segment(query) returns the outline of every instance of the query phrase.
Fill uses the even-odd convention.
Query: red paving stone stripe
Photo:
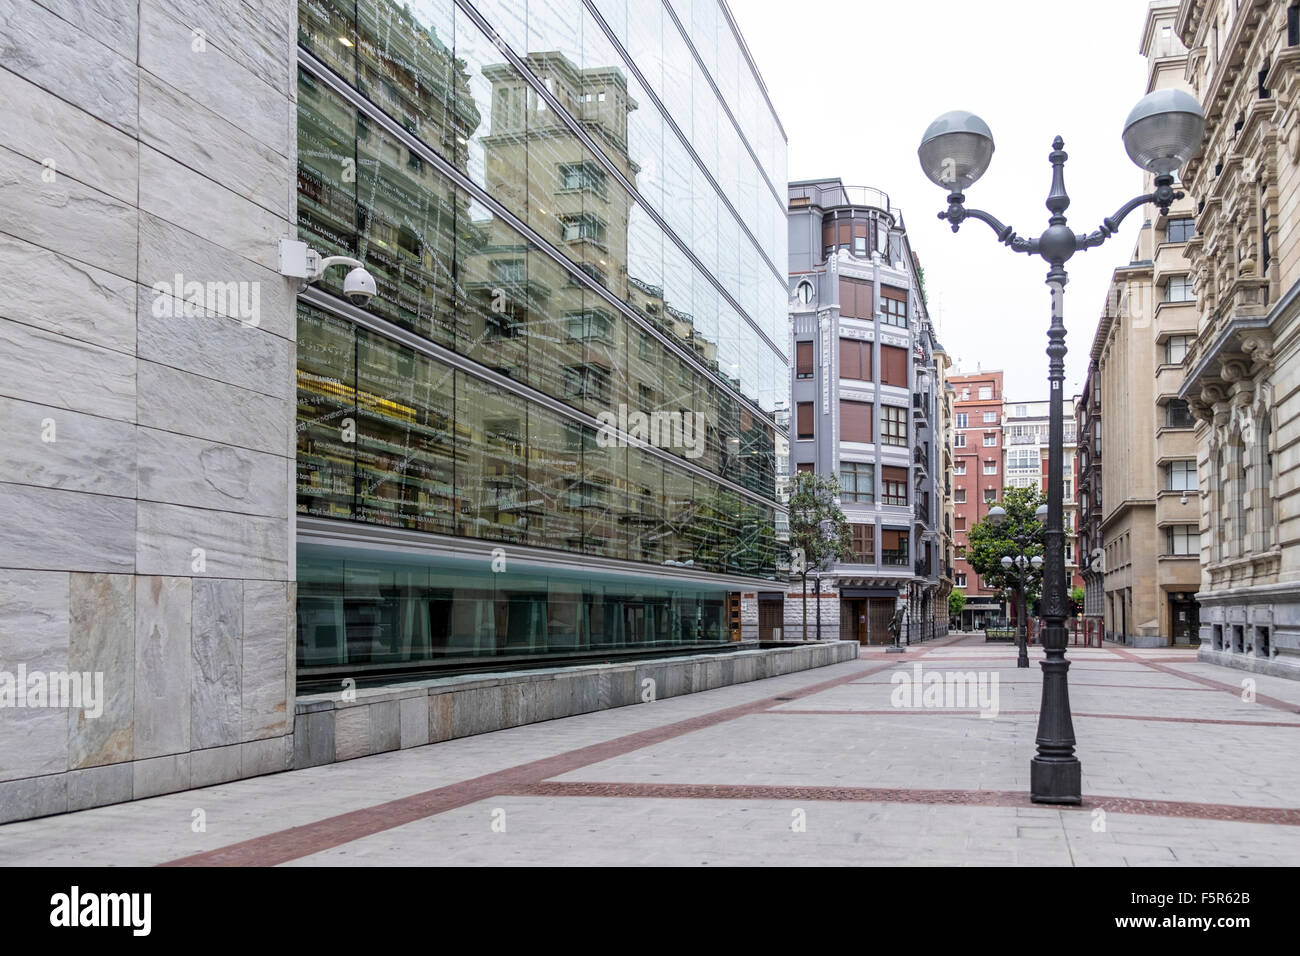
[[[1155,670],[1232,694],[1240,699],[1242,689],[1240,682],[1236,685],[1197,675],[1189,674],[1142,658],[1132,652],[1114,649],[1115,653],[1129,660],[1140,663]],[[1291,713],[1300,713],[1300,706],[1295,703],[1257,693],[1253,702]],[[1248,677],[1253,676],[1248,672],[1242,672]]]
[[[1024,808],[1087,811],[1101,809],[1113,813],[1300,826],[1300,809],[1199,803],[1090,795],[1085,795],[1081,806],[1034,804],[1024,792],[982,790],[942,790],[841,787],[577,782],[538,782],[503,792],[499,796],[584,797],[808,801],[853,802]]]
[[[1124,689],[1167,690],[1201,692],[1218,692],[1219,688],[1201,687],[1181,687],[1161,685],[1139,685],[1087,682],[1070,680],[1069,687],[1075,687],[1079,686],[1102,687]],[[1023,685],[1040,686],[1042,681],[1024,681],[999,678],[999,686],[1012,685]],[[874,682],[866,680],[858,680],[850,683],[862,686],[887,686],[882,682]]]
[[[764,696],[757,700],[544,758],[464,781],[401,798],[160,864],[164,866],[273,866],[319,852],[427,817],[465,806],[515,787],[525,786],[711,726],[767,710],[775,701],[775,696]],[[861,668],[853,673],[781,693],[782,697],[797,699],[837,687],[865,675]],[[892,665],[882,664],[864,670],[868,674]]]
[[[980,714],[980,709],[975,707],[959,708],[916,708],[902,707],[895,709],[861,710],[811,709],[792,709],[776,706],[760,713],[779,715],[864,716],[973,715]],[[1114,719],[1157,722],[1171,722],[1241,726],[1300,728],[1300,721],[1293,722],[1236,720],[1193,717],[1179,717],[1072,712],[1072,718]],[[994,716],[1013,715],[1039,715],[1038,710],[998,710]]]

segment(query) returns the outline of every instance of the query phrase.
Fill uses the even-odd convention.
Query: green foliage
[[[852,531],[844,513],[836,502],[840,489],[837,478],[807,472],[796,473],[793,489],[789,499],[790,547],[804,549],[807,571],[825,570],[836,560],[846,560],[852,555]]]
[[[1074,606],[1074,612],[1078,613],[1083,609],[1086,598],[1086,592],[1084,588],[1080,586],[1074,586],[1070,592],[1069,597]]]
[[[1002,590],[1013,590],[1018,587],[1017,574],[1003,568],[1001,562],[1003,555],[1013,558],[1023,554],[1027,559],[1044,553],[1044,526],[1035,516],[1035,510],[1046,501],[1038,487],[1004,488],[1000,504],[1008,514],[1001,526],[995,527],[987,518],[974,525],[968,533],[967,561],[989,587]],[[1027,605],[1032,605],[1037,600],[1042,584],[1042,572],[1031,567],[1024,571]]]
[[[966,596],[963,590],[955,589],[950,592],[948,601],[950,617],[956,618],[960,616],[966,604]]]

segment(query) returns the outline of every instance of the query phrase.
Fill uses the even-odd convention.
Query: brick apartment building
[[[979,371],[973,374],[954,374],[947,379],[954,391],[953,463],[954,524],[954,588],[964,591],[967,600],[959,625],[964,629],[982,629],[987,619],[1006,615],[1000,591],[982,586],[982,581],[966,560],[967,533],[1001,497],[1003,484],[1002,414],[1003,410],[1003,371]]]

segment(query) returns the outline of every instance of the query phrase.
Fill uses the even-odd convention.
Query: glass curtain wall
[[[359,257],[379,284],[368,313],[431,344],[417,349],[303,302],[299,308],[298,513],[667,567],[771,578],[775,562],[775,410],[787,402],[784,139],[720,6],[712,0],[674,3],[564,0],[457,4],[451,0],[315,0],[299,4],[299,45],[315,64],[298,69],[299,235],[316,250]],[[714,641],[724,634],[722,588],[579,580],[516,570],[503,574],[321,555],[301,555],[299,653],[303,668],[372,667]],[[645,437],[649,448],[608,441],[592,418]],[[334,270],[318,285],[340,295],[342,270]],[[753,494],[747,495],[686,467],[687,463]],[[472,364],[447,361],[446,349]]]

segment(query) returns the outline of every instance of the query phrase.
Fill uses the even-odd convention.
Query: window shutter
[[[906,388],[908,384],[907,365],[908,356],[905,348],[881,345],[881,375],[880,380],[882,384],[893,385]]]
[[[871,403],[848,401],[840,401],[841,440],[846,441],[870,443],[872,439],[872,415],[873,407]]]
[[[908,469],[899,467],[884,466],[882,469],[882,477],[885,482],[898,482],[906,485],[908,478]]]
[[[813,354],[813,342],[800,342],[796,344],[797,362],[797,374],[799,377],[812,376],[814,365]]]
[[[813,403],[798,403],[797,410],[797,438],[813,438]]]

